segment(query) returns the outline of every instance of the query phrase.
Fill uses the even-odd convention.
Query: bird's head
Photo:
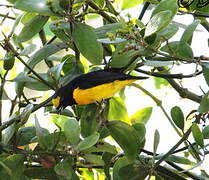
[[[72,94],[68,92],[66,88],[62,87],[63,88],[58,89],[55,93],[53,97],[52,102],[53,106],[56,108],[59,113],[61,113],[68,105],[72,106],[71,105],[75,104],[75,102],[72,97],[71,95]]]

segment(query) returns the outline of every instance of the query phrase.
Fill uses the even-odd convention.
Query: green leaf
[[[107,24],[98,28],[95,29],[95,32],[98,38],[105,38],[107,37],[107,33],[116,33],[117,31],[118,30],[122,28],[123,27],[121,23],[113,23],[111,24]]]
[[[117,119],[123,121],[127,121],[128,119],[128,113],[125,105],[122,99],[118,97],[114,97],[109,100],[109,105],[108,118],[109,120],[113,120]],[[120,108],[120,114],[118,111]]]
[[[178,49],[178,55],[181,57],[192,59],[193,59],[193,51],[191,47],[190,48],[189,44],[185,43],[181,43],[180,41]]]
[[[24,173],[27,177],[32,178],[28,180],[35,179],[47,179],[60,180],[57,177],[56,172],[55,174],[54,168],[50,168],[36,167],[28,167],[28,168],[24,170]]]
[[[96,117],[98,113],[99,109],[98,105],[94,103],[88,105],[86,105],[83,110],[81,116],[80,120],[81,124],[81,133],[83,137],[85,137],[89,136],[94,133],[95,133],[96,129],[98,124],[96,120]]]
[[[116,46],[116,50],[114,51],[112,55],[112,59],[110,63],[110,66],[114,68],[120,68],[126,66],[129,62],[132,56],[133,57],[135,53],[136,55],[136,51],[132,50],[131,50],[124,52],[123,51],[125,47],[126,43],[122,43]]]
[[[136,158],[138,154],[139,150],[139,145],[138,136],[137,132],[133,127],[126,123],[121,121],[110,121],[107,127],[109,129],[110,133],[113,138],[120,146],[123,150],[129,162],[133,162]]]
[[[36,46],[35,44],[31,44],[29,45],[23,49],[20,53],[21,56],[27,56],[33,52],[34,50],[35,52]]]
[[[154,155],[156,153],[160,140],[160,135],[158,130],[155,130],[154,136],[154,140],[153,149]]]
[[[79,143],[80,137],[79,138],[80,134],[80,127],[78,121],[74,119],[70,118],[69,119],[65,121],[64,126],[64,132],[67,139],[70,143],[72,145],[77,145]]]
[[[47,0],[19,0],[14,4],[14,8],[22,10],[28,12],[34,12],[45,15],[56,15],[48,8],[47,4]]]
[[[21,125],[24,125],[27,121],[33,109],[34,105],[32,104],[28,104],[24,109],[20,115],[21,123]]]
[[[176,0],[162,0],[153,11],[151,17],[152,17],[158,13],[166,10],[170,10],[172,13],[172,17],[177,13],[178,7]]]
[[[198,25],[199,25],[200,21],[201,20],[194,20],[194,22],[192,24],[188,25],[183,34],[180,41],[180,45],[182,43],[188,43],[191,44],[189,43],[193,35],[193,33]]]
[[[144,64],[145,65],[153,67],[159,67],[171,65],[175,62],[171,61],[163,61],[151,60],[147,60],[143,62]]]
[[[58,82],[60,78],[61,73],[63,66],[65,63],[66,62],[62,62],[62,63],[56,65],[49,69],[47,73],[49,77],[53,79]]]
[[[116,180],[121,180],[121,177],[119,173],[119,170],[123,167],[129,164],[129,162],[126,157],[121,157],[123,158],[120,158],[114,163],[113,168],[113,179]]]
[[[0,178],[3,179],[10,179],[10,176],[8,176],[8,173],[12,175],[11,179],[13,180],[17,180],[24,179],[23,177],[24,165],[24,159],[25,159],[24,155],[20,154],[14,154],[9,156],[1,162],[0,167]],[[6,168],[7,170],[4,169]],[[3,168],[2,166],[3,164]],[[10,172],[12,173],[9,173]]]
[[[204,148],[204,143],[203,139],[204,139],[202,132],[201,133],[200,129],[196,123],[193,123],[191,128],[192,132],[194,138],[196,143],[202,148]]]
[[[99,139],[99,133],[96,133],[92,134],[92,135],[85,138],[83,139],[85,140],[80,141],[80,142],[76,147],[75,149],[79,151],[81,151],[85,150],[89,148],[95,144],[96,144]]]
[[[15,58],[12,52],[7,52],[4,58],[3,66],[5,70],[9,70],[13,68],[15,62]]]
[[[70,163],[65,160],[66,161],[60,162],[54,167],[55,172],[60,176],[65,177],[67,179],[71,179],[72,175],[71,171],[72,169],[71,165],[70,164]]]
[[[34,17],[29,21],[29,22],[25,24],[22,30],[18,36],[17,39],[18,42],[24,42],[29,40],[35,35],[40,32],[44,25],[45,25],[49,18],[48,16],[43,16],[39,15]]]
[[[193,58],[193,53],[192,49],[187,43],[181,44],[181,45],[180,47],[180,42],[176,41],[172,42],[171,42],[162,47],[160,50],[176,56],[176,55],[186,58]]]
[[[174,155],[170,155],[170,156],[166,158],[166,161],[168,161],[181,164],[189,165],[193,166],[191,165],[195,165],[196,164],[188,159],[189,158]],[[164,155],[165,154],[161,154],[155,157],[156,161],[157,160],[161,159]]]
[[[46,45],[44,46],[39,50],[31,57],[30,58],[28,62],[28,65],[32,68],[34,68],[35,65],[40,62],[44,59],[57,52],[63,49],[69,48],[67,47],[69,46],[65,43],[54,43],[52,44]]]
[[[209,86],[209,63],[202,63],[202,67],[203,73],[204,78],[208,86]]]
[[[49,133],[50,132],[46,131],[46,129],[41,128],[41,127],[36,116],[35,117],[35,122],[36,134],[40,145],[43,149],[47,149],[48,147],[48,143],[49,142],[45,141],[44,136],[48,135]]]
[[[183,132],[184,128],[184,115],[180,107],[176,106],[172,108],[171,111],[171,115],[172,119],[177,127],[181,129]]]
[[[132,124],[139,123],[146,124],[148,120],[149,120],[152,113],[152,107],[146,107],[142,109],[141,109],[134,114],[130,117],[130,122],[131,120]]]
[[[146,130],[145,125],[141,123],[136,123],[131,126],[136,130],[138,138],[138,140],[140,144],[140,148],[143,148],[145,144],[145,140]]]
[[[103,51],[101,43],[97,42],[97,38],[96,33],[95,33],[93,28],[92,27],[85,24],[79,23],[75,23],[73,27],[73,31],[72,35],[75,43],[81,54],[86,58],[93,64],[97,64],[97,65],[101,64],[103,57]]]
[[[203,97],[201,100],[198,110],[200,113],[204,113],[209,111],[209,92],[207,92]]]
[[[205,127],[204,128],[202,132],[202,133],[204,137],[204,139],[209,139],[209,125]]]
[[[138,167],[132,164],[127,164],[129,165],[124,166],[119,169],[119,174],[121,178],[121,180],[136,179],[141,180],[146,178],[149,172],[147,168],[142,166],[143,167],[138,168]]]
[[[131,8],[143,3],[143,0],[130,0],[132,1],[128,0],[124,0],[120,1],[122,2],[122,8],[121,6],[122,10],[123,10]]]
[[[65,23],[67,22],[61,20],[53,22],[49,25],[50,30],[60,39],[64,42],[69,42],[70,40],[70,24],[69,22]]]
[[[16,141],[18,146],[21,146],[26,145],[31,143],[31,139],[35,137],[36,135],[36,130],[34,126],[30,126],[28,127],[24,127],[19,129],[16,135]]]
[[[172,12],[168,10],[164,11],[162,11],[154,15],[148,23],[146,28],[145,31],[145,37],[148,36],[149,36],[162,30],[171,22],[172,18]]]
[[[82,157],[87,161],[85,163],[89,164],[87,165],[100,166],[104,166],[105,163],[104,162],[101,157],[101,156],[96,155],[92,154],[84,154]]]
[[[160,40],[163,42],[170,39],[172,37],[176,34],[179,28],[178,25],[174,24],[169,24],[166,28],[161,31],[160,31],[158,35],[160,36]]]

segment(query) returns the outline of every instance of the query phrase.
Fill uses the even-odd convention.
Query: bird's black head
[[[75,104],[75,102],[73,98],[72,92],[68,89],[65,87],[61,87],[63,88],[58,89],[55,93],[53,97],[52,102],[53,106],[59,111],[57,112],[60,112],[65,109],[68,105],[71,106]]]

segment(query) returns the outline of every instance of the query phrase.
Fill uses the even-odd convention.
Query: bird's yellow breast
[[[130,80],[121,80],[123,81],[118,80],[108,83],[107,83],[90,88],[86,89],[82,89],[76,88],[73,92],[73,97],[77,104],[89,104],[94,102],[98,102],[104,99],[106,99],[112,97],[114,94],[127,85],[131,84],[132,82],[136,81],[136,79],[132,79]]]

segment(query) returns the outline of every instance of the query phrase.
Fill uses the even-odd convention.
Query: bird
[[[142,79],[146,79],[149,77],[134,76],[120,72],[113,71],[109,70],[96,70],[98,71],[94,71],[84,74],[80,75],[76,77],[68,83],[62,87],[57,90],[53,96],[52,101],[53,106],[60,112],[66,108],[67,106],[80,105],[84,105],[103,101],[101,100],[107,99],[112,97],[124,87],[132,83],[137,80]]]

